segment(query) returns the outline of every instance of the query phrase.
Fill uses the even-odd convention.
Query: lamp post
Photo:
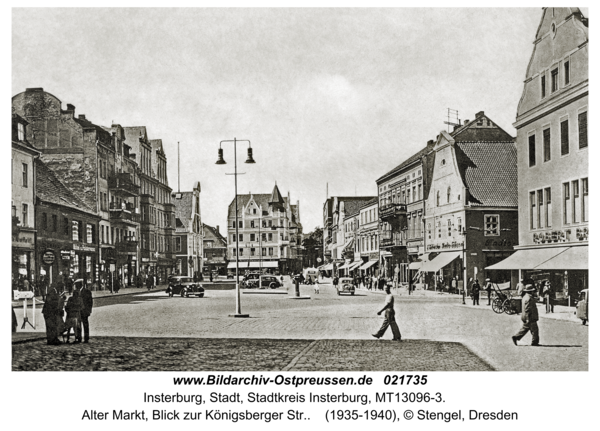
[[[248,157],[245,163],[250,164],[254,164],[255,162],[253,158],[251,144],[249,140],[238,140],[235,138],[232,140],[221,140],[218,152],[218,159],[216,164],[221,165],[226,163],[223,158],[223,150],[221,147],[222,143],[227,142],[233,142],[234,146],[234,173],[233,173],[235,181],[235,219],[236,241],[236,250],[235,254],[236,258],[236,309],[235,314],[229,315],[231,317],[239,317],[237,318],[249,317],[249,315],[241,313],[240,293],[239,282],[239,252],[238,215],[237,182],[237,142],[248,142]]]

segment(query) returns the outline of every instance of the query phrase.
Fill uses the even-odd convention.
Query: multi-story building
[[[517,155],[514,139],[492,121],[481,110],[473,121],[465,120],[463,126],[458,126],[450,133],[443,131],[439,134],[434,146],[434,163],[429,192],[425,202],[425,252],[420,270],[429,276],[425,280],[431,287],[434,282],[450,287],[452,278],[458,278],[457,288],[462,289],[465,279],[477,278],[483,286],[487,276],[496,282],[510,281],[510,271],[490,271],[485,268],[509,256],[518,240],[517,205]]]
[[[358,251],[363,264],[359,269],[370,275],[378,275],[380,254],[379,251],[379,223],[378,206],[379,199],[375,197],[361,206],[359,216],[359,226],[357,235]]]
[[[351,205],[352,212],[345,215],[341,231],[343,232],[343,243],[347,245],[342,252],[342,257],[344,260],[344,264],[338,267],[339,274],[345,276],[352,276],[353,274],[363,263],[362,259],[360,258],[358,233],[360,226],[360,205]]]
[[[166,169],[167,159],[162,147],[162,140],[149,140],[145,126],[124,127],[125,138],[131,148],[130,152],[137,162],[140,192],[140,255],[141,259],[140,270],[146,274],[156,274],[161,282],[165,281],[167,276],[172,272],[176,262],[175,258],[173,238],[175,227],[175,209],[171,199],[172,190],[168,185]]]
[[[26,130],[28,122],[17,114],[12,115],[12,132],[11,175],[12,197],[11,201],[12,209],[12,273],[13,291],[19,287],[19,280],[26,279],[30,282],[37,280],[36,271],[36,263],[38,259],[35,252],[36,231],[34,222],[35,218],[35,187],[37,179],[35,175],[35,161],[40,154],[27,140]]]
[[[27,130],[27,139],[41,153],[40,158],[62,183],[90,209],[100,216],[100,237],[104,238],[103,247],[93,253],[89,247],[89,257],[98,263],[98,270],[94,272],[97,278],[106,279],[105,275],[119,276],[126,281],[127,275],[123,267],[117,268],[116,254],[113,249],[114,244],[135,235],[135,227],[118,221],[114,225],[110,222],[115,220],[115,214],[111,214],[109,202],[122,207],[116,212],[127,211],[132,214],[139,187],[135,182],[136,178],[122,171],[129,168],[122,160],[127,158],[127,148],[121,145],[117,135],[106,129],[91,122],[82,114],[75,116],[75,106],[67,103],[67,110],[62,110],[60,99],[40,88],[29,88],[24,92],[15,95],[12,100],[13,112],[26,119],[29,123]]]
[[[587,123],[589,98],[588,53],[588,20],[578,8],[550,8],[544,8],[534,41],[534,46],[525,77],[523,92],[518,106],[515,126],[517,130],[519,230],[519,244],[517,253],[491,268],[519,270],[521,277],[531,277],[537,280],[548,279],[556,292],[556,299],[572,305],[580,290],[589,287],[588,268],[589,223],[588,178],[588,138]]]
[[[379,217],[380,221],[379,242],[381,261],[381,268],[387,278],[397,277],[399,282],[408,282],[410,263],[418,260],[419,255],[423,253],[424,240],[423,235],[423,219],[425,215],[424,203],[430,188],[434,154],[433,148],[434,142],[430,140],[426,146],[387,173],[376,180],[379,197]]]
[[[219,225],[213,227],[203,223],[203,229],[204,233],[203,240],[204,271],[211,271],[219,275],[226,275],[227,269],[227,239],[220,234]]]
[[[172,193],[171,197],[175,208],[176,227],[173,237],[174,244],[173,251],[176,257],[176,273],[180,275],[194,276],[202,272],[203,264],[202,241],[203,233],[200,208],[200,195],[201,189],[200,182],[196,182],[191,192],[179,192]]]
[[[42,160],[36,160],[36,167],[37,183],[35,192],[36,200],[37,252],[39,256],[39,263],[38,274],[46,276],[50,284],[54,282],[60,273],[65,277],[70,277],[75,280],[81,278],[90,283],[95,282],[99,278],[98,246],[98,228],[100,218],[95,210],[91,208],[60,181],[54,171],[50,169]]]
[[[240,272],[248,269],[273,271],[277,270],[283,273],[301,270],[302,226],[300,222],[299,202],[295,205],[290,204],[289,192],[287,198],[282,197],[276,184],[271,194],[249,194],[237,196],[237,217],[238,223],[236,228],[236,199],[229,205],[228,216],[228,269],[234,271],[236,267],[236,254],[239,258]]]

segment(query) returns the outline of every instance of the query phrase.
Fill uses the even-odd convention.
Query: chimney
[[[453,131],[455,131],[460,127],[462,127],[460,125],[456,125],[453,127]]]
[[[215,227],[216,232],[219,233],[219,227],[217,224]]]
[[[43,88],[39,87],[37,88],[26,88],[26,92],[42,92],[44,91]]]
[[[465,119],[464,121],[464,125],[470,124],[469,123],[470,120],[466,119]]]
[[[67,104],[67,108],[65,112],[71,115],[72,119],[75,115],[75,106],[71,104]]]
[[[86,120],[86,118],[85,114],[79,114],[78,118],[81,120]]]
[[[482,116],[484,115],[484,111],[479,111],[476,115],[476,117]]]

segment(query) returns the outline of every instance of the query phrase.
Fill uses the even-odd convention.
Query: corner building
[[[589,287],[588,264],[589,205],[588,194],[588,134],[587,129],[589,80],[588,75],[588,21],[578,8],[544,8],[534,41],[534,47],[528,67],[514,125],[517,130],[519,229],[519,247],[515,255],[491,268],[496,269],[507,269],[518,271],[520,276],[540,280],[549,279],[554,289],[558,303],[573,305],[579,291]]]

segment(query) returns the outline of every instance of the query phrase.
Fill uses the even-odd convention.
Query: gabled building
[[[425,230],[423,263],[419,267],[421,272],[427,275],[425,281],[430,287],[436,282],[447,287],[451,285],[451,278],[458,278],[457,288],[461,289],[467,279],[477,278],[482,286],[487,277],[498,283],[511,280],[510,271],[488,271],[487,267],[504,259],[513,253],[513,247],[518,244],[517,177],[517,153],[514,139],[482,112],[477,113],[473,121],[466,120],[451,133],[443,131],[439,134],[433,147],[434,163],[429,192],[425,202]]]
[[[518,271],[520,276],[541,280],[548,279],[555,290],[557,301],[573,305],[581,290],[589,287],[588,263],[589,231],[588,135],[589,77],[588,64],[589,37],[588,20],[578,8],[549,8],[543,8],[542,16],[534,38],[534,46],[526,73],[522,95],[518,105],[515,127],[517,131],[519,230],[519,244],[516,254],[491,268]]]
[[[228,215],[228,270],[235,271],[237,254],[239,256],[240,266],[240,271],[251,270],[259,270],[278,271],[282,273],[287,273],[300,270],[301,262],[302,227],[300,221],[299,202],[291,206],[289,194],[287,198],[283,198],[276,184],[271,194],[254,194],[238,195],[229,206]],[[238,223],[236,227],[236,199],[238,210],[237,217]]]
[[[203,239],[203,249],[204,263],[203,270],[207,272],[211,271],[219,275],[226,275],[227,271],[227,265],[228,261],[227,256],[227,239],[221,235],[218,225],[213,227],[203,223],[203,230],[204,234]]]
[[[203,233],[200,209],[200,197],[201,189],[200,182],[195,182],[192,192],[178,192],[172,193],[171,198],[174,205],[176,226],[173,237],[174,243],[174,252],[176,260],[175,266],[177,275],[195,276],[203,271]]]
[[[100,218],[95,210],[91,208],[81,199],[60,181],[57,175],[41,160],[36,160],[37,187],[35,191],[36,195],[36,204],[37,250],[40,258],[39,263],[38,273],[47,277],[51,285],[60,273],[65,277],[69,276],[73,279],[83,279],[90,284],[100,279],[105,283],[113,283],[113,278],[103,279],[99,273],[99,257],[98,228]]]
[[[376,197],[361,206],[359,216],[359,226],[357,234],[358,252],[363,263],[359,269],[369,275],[378,275],[380,254],[379,249],[379,214],[378,216],[379,201]]]

